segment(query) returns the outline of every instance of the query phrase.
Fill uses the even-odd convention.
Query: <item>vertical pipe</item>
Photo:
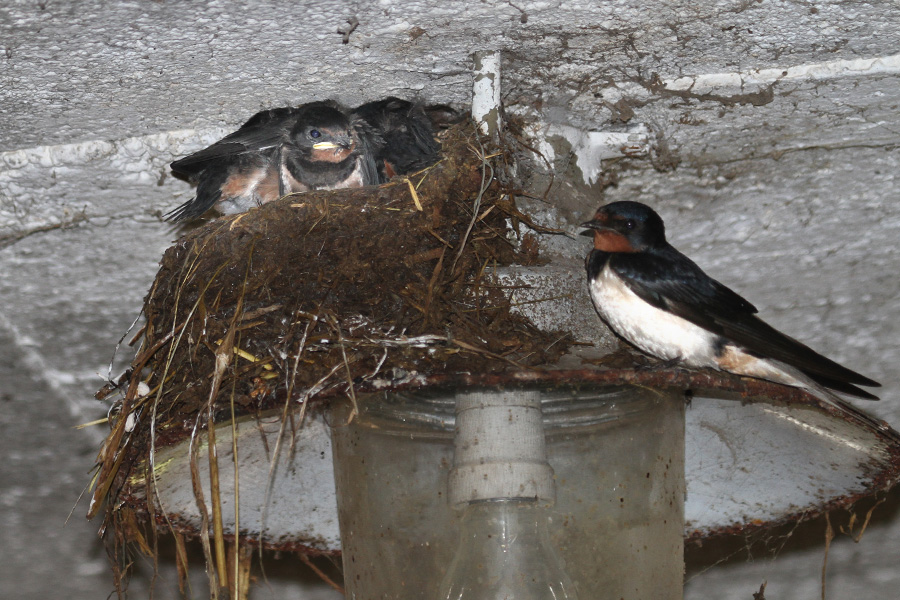
[[[474,70],[472,114],[482,133],[497,138],[501,127],[500,109],[501,99],[500,93],[501,89],[500,73],[501,67],[501,51],[486,51],[474,53]]]
[[[456,394],[456,425],[454,466],[449,475],[448,491],[451,505],[458,509],[473,501],[496,500],[526,497],[552,503],[556,500],[552,468],[548,465],[541,408],[541,395],[535,390],[521,390],[501,391],[461,391]]]

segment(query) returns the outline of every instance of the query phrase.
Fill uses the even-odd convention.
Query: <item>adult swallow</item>
[[[353,114],[368,123],[377,133],[383,142],[375,150],[375,159],[381,182],[385,182],[397,175],[406,175],[422,169],[435,163],[439,159],[441,147],[435,139],[432,120],[422,105],[393,97],[367,103],[355,109]],[[439,119],[443,113],[438,113]]]
[[[666,241],[664,223],[657,213],[643,203],[623,201],[601,206],[592,219],[582,225],[593,238],[594,249],[587,255],[586,262],[590,295],[598,313],[614,332],[645,353],[664,361],[691,367],[706,367],[807,389],[829,403],[845,405],[830,389],[870,400],[878,398],[857,386],[876,386],[880,384],[821,355],[802,343],[780,332],[756,317],[757,309],[743,297],[707,275],[693,262]]]
[[[236,131],[206,148],[170,164],[175,174],[197,185],[196,197],[166,214],[169,221],[185,221],[199,217],[214,207],[220,214],[235,214],[277,199],[285,194],[315,190],[357,187],[380,183],[374,156],[382,143],[376,132],[362,119],[351,117],[334,102],[322,101],[299,106],[270,109],[257,113]]]

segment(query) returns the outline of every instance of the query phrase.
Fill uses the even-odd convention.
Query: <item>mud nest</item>
[[[497,373],[555,362],[569,347],[570,338],[562,332],[543,331],[511,311],[509,296],[493,275],[495,266],[536,262],[534,244],[521,244],[512,225],[524,217],[515,207],[510,189],[497,180],[505,155],[487,149],[470,125],[459,125],[442,133],[443,160],[424,171],[376,188],[315,192],[289,196],[246,213],[217,219],[185,235],[166,252],[143,308],[146,320],[136,358],[119,385],[126,390],[118,417],[102,451],[92,513],[106,500],[107,517],[115,519],[116,501],[134,466],[145,463],[152,447],[174,442],[223,419],[340,396],[364,403],[366,394],[418,376],[451,373]]]

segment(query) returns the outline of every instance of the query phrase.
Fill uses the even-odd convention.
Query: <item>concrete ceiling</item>
[[[468,101],[470,56],[475,51],[500,49],[506,52],[505,86],[508,102],[562,107],[597,128],[610,119],[604,100],[615,82],[625,79],[645,82],[757,69],[782,70],[804,65],[878,58],[895,54],[900,44],[900,14],[881,3],[728,1],[722,2],[630,2],[541,1],[514,5],[508,2],[210,2],[190,6],[166,1],[133,3],[8,1],[0,10],[3,27],[3,146],[5,150],[99,140],[117,140],[189,128],[236,124],[258,109],[327,97],[353,104],[388,94],[416,95],[428,101]],[[345,43],[339,32],[355,16],[360,23]],[[730,83],[717,93],[725,98],[754,93],[755,89],[732,91]]]
[[[900,161],[900,5],[880,2],[646,1],[323,2],[227,1],[202,3],[11,0],[0,6],[0,362],[11,369],[0,382],[5,416],[0,419],[0,446],[6,459],[0,467],[0,517],[18,558],[0,564],[0,589],[23,597],[53,594],[77,577],[83,598],[98,598],[110,588],[105,559],[91,541],[92,525],[71,527],[59,535],[59,519],[41,519],[41,506],[58,513],[60,496],[76,499],[101,431],[71,433],[69,425],[102,417],[106,407],[90,399],[119,338],[136,316],[163,249],[179,234],[159,216],[191,196],[190,187],[168,175],[167,163],[212,141],[260,109],[330,97],[351,105],[391,94],[465,106],[470,102],[472,52],[503,50],[503,93],[508,112],[523,116],[559,175],[551,204],[538,206],[545,220],[571,228],[601,201],[600,185],[589,185],[591,145],[579,147],[574,133],[642,132],[647,146],[642,157],[603,161],[600,178],[616,180],[603,199],[642,199],[661,211],[673,242],[712,274],[748,297],[769,321],[850,366],[884,382],[883,402],[864,407],[900,425],[900,283],[898,177]],[[895,496],[860,544],[836,540],[829,556],[829,596],[895,599],[900,529]],[[777,558],[711,569],[689,582],[686,597],[747,598],[768,578],[771,597],[818,598],[822,547],[801,544]],[[579,270],[583,244],[548,242]],[[38,555],[62,567],[44,577],[27,576]],[[28,428],[59,432],[59,447],[48,449],[54,436],[27,435]],[[349,18],[360,23],[342,44]]]

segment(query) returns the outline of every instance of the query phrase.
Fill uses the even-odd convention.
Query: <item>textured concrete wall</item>
[[[107,408],[91,399],[117,342],[135,317],[163,250],[178,234],[159,215],[190,197],[188,186],[166,175],[169,160],[203,146],[259,109],[330,97],[352,104],[390,94],[466,104],[471,90],[470,55],[477,50],[504,50],[503,98],[509,110],[530,118],[538,132],[565,125],[608,132],[647,131],[648,155],[603,165],[619,182],[604,199],[643,199],[664,214],[673,242],[719,279],[748,296],[771,322],[848,365],[885,382],[883,402],[865,407],[900,425],[898,234],[897,174],[900,170],[900,9],[894,3],[737,1],[595,3],[583,1],[499,2],[211,2],[200,5],[168,2],[7,2],[0,6],[0,360],[0,525],[4,542],[0,596],[102,598],[110,588],[105,559],[78,507],[68,528],[61,527],[84,482],[101,430],[73,431],[70,426],[101,417]],[[822,546],[802,541],[781,552],[775,560],[738,561],[705,572],[688,582],[687,598],[747,598],[768,578],[771,598],[818,598]],[[859,545],[840,538],[829,554],[829,597],[895,598],[900,576],[895,569],[900,528],[894,496]],[[572,179],[558,189],[547,212],[565,226],[582,221],[600,201],[599,188],[580,182],[588,167],[558,145],[553,164]],[[355,15],[361,23],[345,45],[338,31]],[[552,243],[570,255],[576,271],[584,248]]]

